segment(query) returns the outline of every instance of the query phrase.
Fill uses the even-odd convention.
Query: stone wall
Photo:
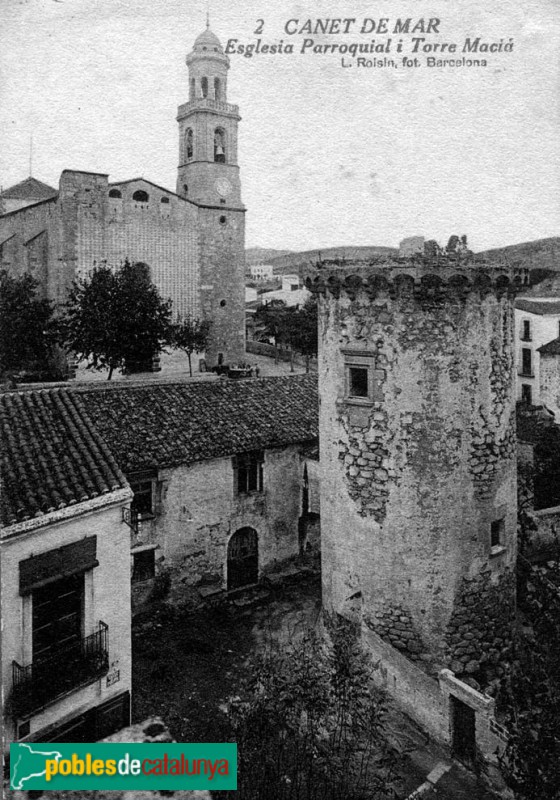
[[[17,274],[30,270],[40,282],[44,293],[57,302],[62,302],[74,279],[89,276],[94,267],[104,263],[117,268],[127,257],[131,262],[142,261],[149,265],[151,278],[163,297],[172,299],[174,316],[200,316],[200,282],[198,224],[198,208],[171,193],[142,179],[109,186],[108,176],[67,170],[61,174],[59,198],[0,217],[0,242],[4,242],[0,251],[3,268]],[[144,203],[133,201],[133,193],[139,189],[146,191],[150,199]],[[109,198],[109,188],[119,188],[122,198]]]
[[[244,211],[232,208],[206,208],[200,207],[198,213],[201,295],[202,315],[211,321],[210,342],[206,352],[206,359],[209,366],[217,364],[219,352],[223,354],[224,363],[235,364],[245,361],[245,311],[244,288],[245,256],[244,252],[245,234]]]
[[[456,596],[453,612],[446,631],[447,650],[445,660],[457,676],[475,682],[475,687],[495,685],[504,673],[504,666],[511,658],[512,635],[515,621],[515,574],[513,570],[502,573],[496,582],[492,583],[491,574],[489,570],[471,578],[463,578]]]
[[[485,759],[491,779],[499,779],[499,773],[495,772],[497,768],[497,752],[503,752],[506,740],[505,732],[495,719],[495,703],[493,698],[480,692],[462,681],[448,669],[443,669],[433,676],[429,676],[415,664],[388,644],[365,624],[361,630],[362,640],[375,664],[374,679],[377,685],[390,693],[404,710],[435,738],[450,748],[452,744],[453,728],[451,705],[454,697],[475,711],[476,742],[481,756]]]
[[[15,213],[0,216],[0,267],[13,275],[20,275],[28,271],[40,282],[39,293],[58,300],[57,288],[48,284],[48,265],[54,263],[58,256],[58,248],[60,236],[60,221],[56,198],[23,209]],[[36,249],[40,240],[40,252]],[[28,250],[28,241],[32,249]]]
[[[485,592],[492,596],[509,586],[503,601],[514,609],[514,593],[507,577],[516,559],[516,522],[515,408],[512,297],[496,274],[475,277],[471,286],[466,275],[431,276],[427,268],[400,266],[392,273],[373,270],[354,275],[350,269],[324,274],[307,285],[320,294],[320,342],[319,371],[320,411],[323,594],[326,605],[336,610],[357,592],[362,592],[364,617],[379,634],[431,673],[457,659],[447,637],[456,635],[454,616],[469,608],[464,581],[484,580]],[[349,396],[349,366],[353,364],[368,368],[368,397]],[[481,642],[497,623],[497,609],[485,601],[472,610],[486,619],[479,621]],[[491,546],[492,524],[501,521],[499,546]],[[467,648],[458,655],[474,655]]]
[[[215,459],[158,471],[162,494],[160,511],[155,518],[141,523],[138,542],[157,545],[156,554],[159,569],[170,569],[175,586],[205,584],[225,588],[227,584],[227,547],[231,535],[240,528],[251,527],[258,533],[259,575],[263,574],[277,563],[299,554],[298,523],[301,512],[301,474],[300,447],[294,445],[284,448],[266,450],[263,471],[263,491],[245,495],[236,493],[232,458]]]

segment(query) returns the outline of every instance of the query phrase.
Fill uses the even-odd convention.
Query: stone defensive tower
[[[513,293],[524,277],[506,269],[478,262],[469,252],[423,252],[381,263],[336,265],[322,264],[307,280],[308,288],[319,295],[319,362],[323,600],[326,608],[362,623],[362,631],[373,631],[388,662],[393,655],[405,672],[404,656],[425,674],[434,678],[451,670],[463,681],[482,691],[501,673],[500,661],[508,655],[515,609],[516,505],[515,410],[513,329]]]
[[[227,103],[227,76],[229,61],[216,35],[208,28],[196,39],[193,49],[186,57],[189,75],[189,101],[179,107],[177,119],[179,126],[179,162],[177,184],[177,194],[196,205],[199,211],[200,298],[203,316],[212,321],[211,341],[206,353],[207,362],[212,365],[222,360],[232,363],[243,359],[245,351],[245,318],[244,298],[245,246],[244,206],[241,200],[239,169],[237,161],[237,127],[240,119],[238,106]]]

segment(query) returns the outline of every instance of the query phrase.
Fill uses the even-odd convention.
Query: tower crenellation
[[[445,666],[485,687],[498,677],[510,645],[515,608],[516,504],[515,414],[513,329],[513,296],[528,278],[524,271],[487,263],[465,250],[448,253],[428,247],[406,256],[359,263],[320,263],[307,277],[306,284],[319,298],[319,351],[323,594],[326,607],[343,615],[361,597],[361,623],[432,675]]]

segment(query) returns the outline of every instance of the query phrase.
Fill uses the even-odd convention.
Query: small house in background
[[[256,264],[249,267],[249,273],[251,278],[258,281],[265,281],[270,280],[274,277],[273,266],[270,264]]]
[[[538,406],[544,402],[541,396],[541,353],[539,348],[560,336],[560,297],[558,295],[547,297],[517,297],[515,304],[515,349],[517,384],[517,397],[525,403]]]
[[[318,547],[318,512],[316,484],[316,457],[308,450],[318,443],[318,405],[317,382],[314,374],[248,380],[140,385],[91,386],[75,390],[94,425],[126,475],[134,492],[130,517],[133,584],[144,584],[162,570],[169,574],[174,591],[185,585],[195,585],[208,593],[235,589],[254,584],[262,577],[309,547]],[[133,589],[133,596],[142,596],[141,586]]]
[[[131,662],[130,557],[128,528],[123,522],[123,509],[129,505],[133,493],[110,452],[89,421],[80,398],[64,389],[0,394],[2,454],[2,498],[0,539],[2,570],[1,602],[4,745],[14,741],[95,741],[130,723]]]
[[[265,292],[260,295],[261,303],[266,305],[274,301],[280,300],[288,306],[302,306],[311,295],[309,291],[303,285],[298,275],[294,274],[281,276],[282,285],[281,289]]]

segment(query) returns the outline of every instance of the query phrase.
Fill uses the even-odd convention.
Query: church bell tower
[[[227,77],[229,61],[218,38],[207,25],[206,30],[196,38],[192,51],[186,57],[189,81],[189,101],[179,107],[177,119],[179,126],[179,158],[177,194],[198,207],[200,272],[200,302],[203,316],[212,321],[210,345],[205,353],[208,367],[220,362],[233,364],[244,360],[245,353],[244,286],[245,260],[244,208],[241,198],[237,145],[237,130],[240,119],[238,106],[227,103]]]

